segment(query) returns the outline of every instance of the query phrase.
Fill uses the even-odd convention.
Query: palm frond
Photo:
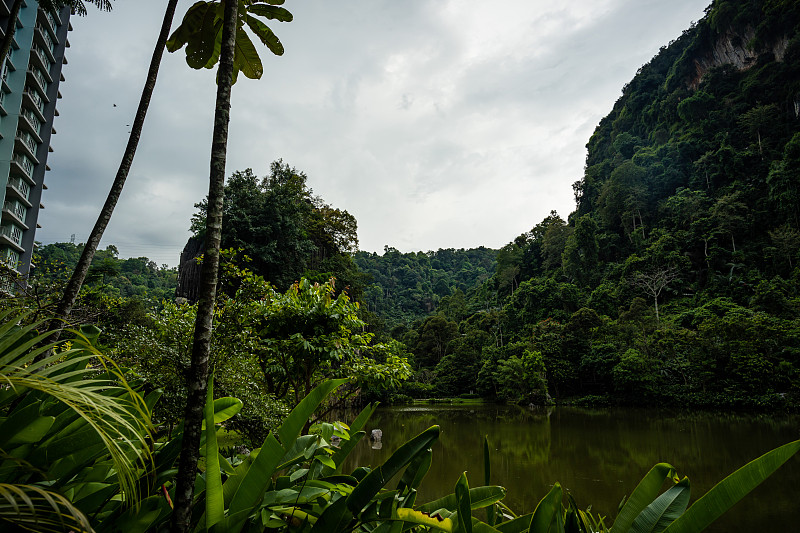
[[[45,11],[53,13],[59,11],[64,7],[69,7],[72,13],[76,15],[83,16],[87,15],[86,0],[38,0],[39,7]],[[88,2],[94,5],[101,11],[111,11],[112,5],[110,0],[88,0]]]
[[[152,442],[152,429],[149,410],[143,399],[128,383],[122,370],[112,361],[98,352],[81,333],[73,330],[72,348],[60,352],[55,345],[38,345],[48,337],[47,333],[36,335],[33,331],[47,322],[43,321],[23,327],[8,327],[9,322],[17,325],[24,314],[11,318],[4,314],[5,322],[0,323],[0,385],[20,395],[26,392],[37,392],[67,407],[92,428],[104,444],[113,463],[125,501],[136,505],[138,501],[140,468],[149,473],[153,468],[150,446]]]
[[[34,485],[20,485],[1,483],[0,488],[0,523],[4,522],[29,531],[42,532],[60,532],[71,531],[91,533],[93,530],[86,516],[62,495]]]

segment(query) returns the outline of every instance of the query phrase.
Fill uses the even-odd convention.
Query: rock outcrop
[[[730,31],[718,37],[715,43],[705,55],[694,59],[695,75],[689,83],[690,88],[697,89],[704,74],[712,68],[724,65],[731,65],[740,70],[745,70],[754,65],[759,55],[766,52],[772,52],[776,61],[782,61],[788,44],[788,38],[785,36],[774,42],[771,46],[761,50],[754,50],[748,46],[755,36],[755,30],[749,28],[741,33]]]
[[[188,241],[180,257],[178,273],[178,284],[176,290],[176,300],[194,303],[197,301],[201,268],[201,264],[196,260],[203,254],[204,244],[204,239],[199,237],[191,237]]]

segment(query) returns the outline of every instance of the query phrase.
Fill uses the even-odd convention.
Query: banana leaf
[[[205,445],[206,465],[205,516],[206,527],[210,529],[224,518],[224,506],[218,444],[216,437],[215,414],[215,404],[213,396],[213,372],[208,381],[206,405],[204,409],[205,419],[205,430],[206,436]]]
[[[690,487],[689,478],[685,478],[662,494],[643,510],[635,520],[630,529],[631,533],[659,533],[686,511],[690,498]]]
[[[503,487],[495,486],[482,486],[469,489],[469,493],[471,505],[471,509],[474,510],[489,506],[499,501],[504,497],[506,492]],[[418,506],[417,509],[421,511],[431,513],[439,509],[443,509],[456,510],[457,500],[455,493],[444,497]]]
[[[615,533],[625,533],[629,531],[635,519],[658,495],[665,480],[670,479],[677,482],[675,470],[672,466],[666,463],[658,463],[647,473],[637,486],[620,511],[612,526],[611,530]]]
[[[369,502],[401,469],[407,465],[418,455],[425,452],[439,436],[439,426],[432,426],[400,447],[385,463],[368,474],[359,483],[347,499],[347,506],[353,514],[359,513]]]
[[[484,485],[488,487],[491,483],[491,470],[490,453],[488,435],[486,435],[484,441]],[[496,511],[494,505],[488,506],[486,511],[487,515],[487,522],[489,526],[494,526],[496,522]]]
[[[663,533],[681,533],[701,531],[717,519],[800,450],[800,439],[770,451],[740,468],[717,484],[691,506],[684,514],[665,529]]]
[[[562,513],[562,502],[563,492],[559,483],[555,483],[551,490],[537,505],[532,517],[529,529],[529,533],[548,533],[553,522],[558,520]]]
[[[457,502],[456,508],[457,510],[457,531],[461,533],[472,533],[472,523],[470,493],[466,472],[463,472],[456,484],[455,489],[455,494]]]
[[[268,435],[262,447],[258,452],[252,464],[248,463],[246,469],[237,469],[237,474],[228,479],[226,483],[238,484],[229,507],[229,516],[236,515],[253,508],[260,500],[264,492],[270,484],[272,477],[285,454],[293,447],[308,419],[332,390],[348,381],[347,379],[338,379],[325,382],[319,385],[294,408],[278,430],[280,442],[272,434]],[[233,533],[239,531],[244,522],[240,522],[237,527],[228,530]]]

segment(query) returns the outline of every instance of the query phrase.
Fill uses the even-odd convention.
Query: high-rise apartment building
[[[39,8],[36,0],[24,0],[16,18],[16,28],[9,53],[2,63],[2,78],[0,94],[0,194],[2,198],[2,215],[0,219],[0,260],[23,276],[29,272],[39,211],[44,207],[41,202],[47,164],[51,135],[55,133],[52,120],[57,116],[56,103],[59,96],[59,82],[63,81],[62,70],[69,26],[69,11],[66,7],[57,14],[48,13]],[[5,34],[14,0],[0,0],[0,35]]]

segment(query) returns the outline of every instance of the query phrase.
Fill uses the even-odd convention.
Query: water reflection
[[[517,511],[531,511],[556,480],[572,493],[581,507],[593,505],[593,511],[613,517],[621,498],[633,489],[644,474],[657,462],[670,462],[683,475],[690,476],[694,499],[737,468],[773,448],[800,437],[800,418],[793,416],[776,417],[638,410],[598,410],[571,408],[532,409],[497,405],[417,405],[378,409],[368,424],[366,431],[382,429],[381,447],[376,449],[370,439],[364,439],[353,452],[347,467],[382,464],[401,444],[434,424],[441,425],[441,437],[434,447],[434,461],[417,501],[424,502],[450,492],[462,471],[467,471],[471,485],[483,483],[483,438],[488,434],[492,453],[492,482],[508,488],[507,504]],[[800,523],[799,458],[795,457],[708,531],[751,531],[765,528],[769,531],[792,531]]]

